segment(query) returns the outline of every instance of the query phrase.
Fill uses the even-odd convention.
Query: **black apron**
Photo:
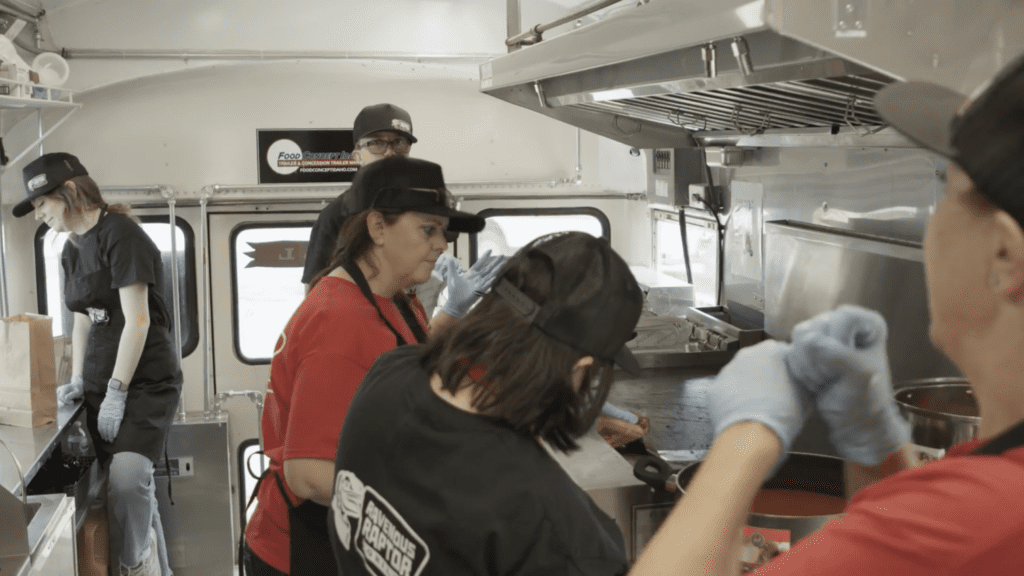
[[[99,409],[105,397],[108,382],[112,375],[125,321],[117,290],[112,288],[112,277],[109,265],[101,266],[96,270],[77,270],[67,276],[65,282],[65,302],[68,308],[75,311],[86,310],[92,321],[84,354],[83,372],[86,419],[98,456],[103,462],[118,452],[136,452],[157,463],[162,453],[166,434],[174,417],[182,386],[182,376],[168,326],[168,315],[158,287],[150,287],[150,325],[141,357],[129,385],[124,418],[113,442],[107,442],[100,437],[97,426]]]
[[[294,576],[337,576],[338,572],[327,523],[329,508],[310,500],[305,500],[299,505],[293,505],[284,487],[282,479],[275,473],[273,477],[288,509],[289,535],[289,575]],[[380,308],[363,274],[356,264],[350,261],[342,265],[355,282],[364,296],[376,309],[381,320],[396,338],[397,347],[408,343],[387,319]],[[426,335],[404,295],[399,294],[393,300],[401,315],[418,342],[425,342]],[[252,497],[258,493],[260,484],[270,472],[268,471],[258,481]],[[242,549],[240,541],[240,555]]]

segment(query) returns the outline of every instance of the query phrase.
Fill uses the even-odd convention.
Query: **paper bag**
[[[0,320],[0,423],[25,427],[36,427],[53,423],[56,419],[57,410],[55,389],[56,385],[54,342],[51,317],[31,314],[24,314]]]

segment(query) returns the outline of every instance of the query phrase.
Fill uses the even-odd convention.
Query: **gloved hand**
[[[782,444],[782,452],[772,472],[783,462],[794,440],[802,428],[811,411],[812,401],[809,393],[792,381],[785,360],[789,345],[781,342],[769,340],[740,350],[734,358],[723,368],[708,389],[708,407],[716,437],[731,425],[745,421],[755,421],[764,424],[774,432]]]
[[[442,253],[435,265],[435,271],[439,266],[443,277],[447,281],[448,299],[441,310],[453,318],[461,318],[490,287],[501,268],[505,257],[500,255],[490,259],[491,251],[487,250],[468,271],[463,272],[457,259]]]
[[[602,407],[602,413],[608,416],[622,420],[631,424],[637,424],[639,421],[639,416],[636,414],[616,406],[606,401]]]
[[[876,466],[910,440],[910,425],[900,416],[893,395],[889,365],[886,352],[887,327],[883,318],[875,312],[855,306],[843,306],[834,311],[821,314],[796,326],[793,332],[793,343],[785,360],[793,378],[814,396],[817,409],[828,426],[831,441],[841,458],[866,466]]]
[[[59,405],[63,407],[69,407],[76,401],[80,399],[84,396],[84,380],[83,375],[79,374],[71,377],[69,382],[56,388],[56,395]]]
[[[127,390],[123,392],[118,390],[121,383],[112,377],[108,383],[107,391],[98,413],[98,431],[102,439],[108,442],[113,442],[117,435],[123,418],[126,404]]]

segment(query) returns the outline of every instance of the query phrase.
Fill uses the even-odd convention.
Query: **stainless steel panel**
[[[708,2],[674,0],[643,3],[630,10],[625,10],[582,28],[519,50],[484,64],[481,68],[482,89],[505,87],[535,80],[656,54],[685,45],[693,45],[723,38],[728,38],[763,28],[763,1],[727,0]],[[727,51],[719,51],[721,60]]]
[[[30,482],[53,451],[54,447],[68,431],[71,425],[81,415],[83,403],[79,402],[74,408],[58,410],[56,423],[34,428],[0,425],[0,441],[7,446],[8,450],[0,449],[0,485],[12,492],[19,492],[21,485],[18,466],[21,466],[26,481]],[[17,459],[17,467],[12,455]]]
[[[549,452],[568,474],[619,527],[623,535],[628,559],[633,560],[646,541],[635,542],[635,508],[674,502],[674,497],[654,492],[645,484],[634,477],[632,460],[626,458],[608,445],[597,433],[593,431],[578,440],[580,450],[567,455],[547,448]]]
[[[793,37],[901,79],[932,81],[967,94],[990,77],[1004,64],[1024,50],[1024,4],[1013,0],[966,2],[959,0],[930,0],[923,2],[912,0],[834,0],[830,2],[819,0],[769,0],[766,17],[768,25],[783,35]],[[847,5],[853,6],[856,18],[849,18],[850,28],[841,28],[846,15],[835,11],[845,11]],[[862,33],[858,35],[847,33],[860,20]]]
[[[192,467],[190,472],[180,468],[182,474],[171,477],[171,486],[174,504],[168,500],[168,480],[161,464],[157,466],[156,491],[168,549],[169,562],[175,573],[191,576],[232,575],[237,547],[237,534],[234,490],[230,473],[231,452],[228,413],[206,420],[201,413],[188,413],[184,421],[173,423],[169,434],[167,451],[170,459],[183,463],[190,457]]]
[[[39,500],[43,505],[32,524],[40,523],[41,527],[33,548],[31,559],[31,569],[27,572],[31,576],[64,576],[77,573],[77,544],[75,524],[75,508],[74,499],[61,494],[31,497]],[[32,527],[30,523],[30,538],[32,538]]]
[[[900,241],[921,242],[929,215],[944,191],[937,174],[945,170],[945,162],[929,152],[913,149],[869,148],[801,147],[793,148],[752,149],[742,165],[726,168],[712,168],[715,184],[726,188],[730,212],[743,206],[745,188],[760,187],[763,213],[760,221],[783,220],[803,222],[836,230],[867,234]],[[727,234],[726,259],[726,301],[731,306],[737,303],[757,311],[763,311],[766,287],[761,279],[750,275],[743,264],[745,243],[735,243],[737,223],[733,221]]]
[[[928,340],[928,312],[920,244],[815,230],[783,223],[768,223],[766,227],[765,306],[765,331],[777,339],[788,340],[793,327],[801,321],[843,304],[855,304],[879,311],[889,324],[888,352],[894,381],[959,374],[954,367]]]
[[[710,446],[714,434],[706,406],[707,387],[713,382],[706,378],[717,373],[720,364],[712,367],[681,369],[645,369],[638,378],[619,370],[607,400],[616,406],[642,414],[650,419],[651,430],[645,441],[649,448],[659,451],[704,450]]]
[[[643,3],[563,35],[488,62],[481,67],[481,91],[634,147],[679,147],[696,131],[701,142],[720,131],[755,136],[779,130],[849,129],[864,137],[884,127],[870,100],[880,87],[898,79],[931,80],[968,94],[1014,56],[1024,52],[1024,6],[1013,0],[992,1],[979,4],[945,0],[923,3],[912,0],[764,0],[746,3],[681,1]],[[651,125],[677,126],[678,136]]]

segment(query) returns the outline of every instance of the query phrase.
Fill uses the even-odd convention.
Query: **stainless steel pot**
[[[753,512],[747,516],[743,554],[745,569],[751,569],[771,559],[774,555],[787,550],[799,540],[818,530],[828,521],[842,514],[812,516],[804,515],[778,515]],[[777,472],[762,485],[761,490],[788,490],[834,496],[845,500],[845,489],[842,460],[834,457],[814,454],[791,453]],[[683,495],[688,484],[698,470],[700,462],[692,463],[677,471],[663,460],[654,455],[638,459],[634,467],[634,475],[658,490],[669,489]]]
[[[919,458],[925,460],[939,458],[953,445],[976,438],[980,421],[978,408],[969,384],[962,378],[931,378],[898,383],[894,396],[901,413],[910,423],[912,428],[912,442],[919,447]]]

